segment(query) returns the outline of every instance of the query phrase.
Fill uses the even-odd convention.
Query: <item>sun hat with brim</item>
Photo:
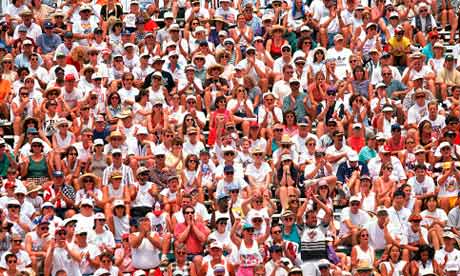
[[[277,24],[275,25],[273,25],[271,31],[271,33],[273,33],[277,31],[279,31],[284,32],[285,30],[286,29],[282,26]]]
[[[47,89],[46,89],[43,95],[46,99],[47,98],[49,93],[53,92],[57,92],[58,93],[57,96],[59,96],[61,92],[61,89],[57,87],[51,87]]]
[[[139,167],[136,171],[136,174],[137,176],[145,172],[149,172],[149,169],[143,166]]]
[[[259,147],[257,146],[251,150],[251,154],[259,153],[263,153],[264,151]]]
[[[8,61],[12,61],[13,60],[13,56],[11,54],[7,54],[3,57],[2,62]]]
[[[425,89],[416,89],[416,90],[412,95],[412,100],[415,100],[416,96],[419,95],[424,95],[427,99],[429,96],[430,92]]]
[[[130,110],[124,110],[120,112],[117,116],[117,118],[122,119],[124,119],[128,117],[132,116],[132,114]]]
[[[298,267],[294,267],[291,269],[290,270],[288,274],[288,276],[294,274],[301,273],[301,274],[303,273],[301,269]]]
[[[120,171],[116,170],[114,172],[113,170],[110,176],[110,179],[122,179],[123,177],[122,173]]]
[[[281,139],[280,144],[293,144],[293,143],[289,134],[284,134]]]
[[[456,239],[457,237],[453,232],[449,231],[446,231],[444,232],[442,237],[445,238]]]
[[[382,110],[382,112],[393,112],[393,110],[392,106],[386,105],[388,106],[385,106]]]
[[[420,145],[419,145],[417,146],[416,146],[414,150],[414,154],[416,154],[422,152],[426,152],[424,147]]]
[[[107,138],[107,142],[108,140],[109,142],[115,137],[121,137],[123,141],[124,139],[125,141],[125,136],[118,130],[114,130],[114,132],[113,130]]]
[[[42,187],[37,185],[36,183],[32,182],[27,186],[27,194],[29,194],[40,191],[41,189],[42,191]]]
[[[85,179],[87,178],[91,178],[96,185],[97,181],[97,176],[95,174],[91,173],[86,173],[82,175],[81,175],[78,180],[81,186],[81,184],[83,184]]]
[[[292,158],[290,154],[284,154],[281,156],[281,161],[284,162],[282,161],[292,160]]]
[[[363,272],[372,271],[373,269],[373,267],[366,261],[362,261],[358,266],[356,269],[357,272]]]
[[[219,75],[223,73],[224,71],[224,70],[223,66],[217,63],[215,63],[211,64],[208,68],[207,71],[208,75],[212,70],[217,69],[219,69]]]
[[[71,123],[65,118],[59,118],[54,125],[56,127],[60,127],[61,125],[65,125],[65,124],[69,125]]]

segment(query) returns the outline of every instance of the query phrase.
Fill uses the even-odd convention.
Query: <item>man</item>
[[[393,202],[392,206],[388,209],[388,213],[390,221],[388,228],[391,234],[393,241],[397,239],[402,240],[407,232],[407,230],[409,227],[409,218],[412,212],[408,208],[404,207],[406,200],[406,195],[400,188],[394,192],[393,197]]]
[[[13,37],[14,39],[18,39],[19,37],[19,29],[24,25],[27,29],[27,36],[31,38],[35,41],[37,41],[37,38],[42,34],[42,30],[41,28],[38,24],[34,23],[33,22],[33,14],[31,10],[29,8],[25,7],[20,14],[22,21],[22,23],[17,25],[15,29]]]
[[[4,268],[6,265],[5,254],[11,253],[15,255],[17,258],[18,262],[18,269],[24,269],[27,267],[31,267],[31,260],[29,255],[26,250],[22,249],[23,238],[21,235],[17,234],[12,234],[11,237],[11,247],[9,250],[9,252],[4,254],[1,258],[0,263],[0,267]]]
[[[44,268],[45,275],[57,275],[57,272],[61,270],[67,271],[70,275],[77,276],[81,276],[82,274],[79,267],[79,263],[81,260],[81,255],[77,251],[72,248],[65,238],[67,233],[65,228],[57,228],[54,234],[54,239],[50,241],[50,244],[47,251]]]
[[[338,169],[339,165],[347,159],[348,153],[353,150],[352,149],[344,143],[344,133],[339,131],[335,131],[333,135],[334,139],[334,144],[330,146],[326,149],[326,159],[332,164],[333,168],[333,173],[336,174]]]
[[[296,258],[302,260],[301,268],[304,275],[317,275],[317,269],[316,264],[322,259],[327,259],[327,252],[326,245],[327,247],[326,234],[327,230],[322,223],[318,224],[318,219],[317,214],[315,210],[310,209],[306,211],[305,218],[305,222],[306,226],[303,231],[301,238],[301,243],[300,250]]]
[[[445,120],[445,116],[440,114],[437,101],[432,100],[428,103],[427,107],[428,109],[428,113],[425,117],[421,118],[421,122],[425,120],[429,121],[431,124],[432,130],[432,134],[435,138],[439,138],[438,139],[442,137],[442,131],[445,127],[446,125]]]
[[[26,67],[27,69],[30,65],[30,60],[31,56],[34,52],[34,49],[32,41],[28,39],[26,39],[22,44],[22,53],[18,54],[15,58],[15,62],[14,63],[17,68]],[[43,61],[41,57],[39,57],[39,63],[40,65],[44,62]]]
[[[78,43],[82,46],[89,46],[89,41],[93,36],[93,30],[98,27],[98,20],[96,16],[92,15],[92,6],[84,4],[79,7],[80,20],[76,22],[73,22],[72,27],[72,33],[74,34],[74,38],[78,40]]]
[[[13,152],[11,152],[10,146],[6,144],[6,141],[2,138],[0,138],[0,177],[4,178],[5,179],[7,175],[7,171],[9,167],[13,167],[14,168],[17,166]]]
[[[153,154],[155,158],[155,162],[154,166],[150,168],[149,175],[149,180],[156,184],[159,190],[161,190],[167,186],[167,180],[170,174],[173,173],[171,170],[166,167],[165,162],[165,158],[166,154],[165,150],[161,147],[157,146],[154,150]]]
[[[335,75],[344,78],[351,73],[351,68],[349,62],[349,57],[353,54],[351,50],[345,47],[345,43],[343,35],[337,33],[334,37],[334,47],[328,49],[326,55],[326,59],[335,58],[336,62]],[[340,15],[336,16],[341,19]]]
[[[123,163],[122,153],[120,149],[114,149],[111,151],[112,159],[112,164],[104,169],[103,174],[102,181],[102,185],[108,185],[109,180],[109,176],[115,171],[120,171],[122,175],[122,184],[123,186],[128,185],[128,186],[133,183],[134,183],[134,178],[132,168],[124,164]]]
[[[153,232],[151,228],[151,224],[149,218],[145,217],[141,217],[138,222],[139,224],[138,231],[130,234],[129,237],[129,242],[132,248],[132,264],[135,269],[150,270],[155,271],[155,273],[159,273],[160,258],[160,254],[162,245],[162,239],[157,232]]]
[[[349,202],[350,202],[350,206],[343,209],[341,213],[341,217],[339,237],[339,244],[353,245],[357,244],[357,236],[359,229],[365,225],[369,220],[370,218],[366,211],[365,211],[360,208],[361,204],[361,198],[357,196],[351,196]]]
[[[435,191],[436,186],[432,177],[427,175],[427,169],[425,164],[416,164],[414,168],[415,176],[409,178],[407,183],[412,187],[412,192],[415,196],[416,200],[414,208],[414,213],[418,213],[422,210],[422,205],[426,198],[430,197],[436,194]]]
[[[51,21],[46,21],[44,24],[44,28],[45,32],[39,36],[38,37],[36,42],[38,47],[38,51],[44,54],[53,54],[53,53],[62,42],[61,37],[57,34],[53,32],[54,25]]]
[[[11,231],[11,232],[15,234],[19,234],[21,237],[25,237],[26,233],[30,232],[30,231],[33,226],[33,225],[29,218],[24,214],[20,213],[21,206],[20,202],[16,199],[10,199],[7,204],[7,214],[5,218],[7,222],[12,224]]]
[[[204,149],[205,147],[203,143],[198,138],[198,130],[193,127],[189,127],[187,131],[188,141],[183,144],[183,155],[186,156],[190,154],[199,155],[200,151]]]
[[[456,68],[455,59],[452,54],[447,54],[444,60],[444,65],[437,75],[436,81],[436,85],[440,87],[441,91],[441,96],[444,101],[448,95],[448,90],[456,86],[460,85],[460,72]]]
[[[425,56],[419,52],[415,52],[410,56],[409,66],[405,69],[403,73],[402,82],[408,86],[412,86],[410,81],[414,76],[418,76],[422,77],[427,85],[428,89],[433,93],[435,92],[435,74],[429,65],[424,65]]]
[[[278,100],[279,106],[282,106],[283,103],[285,98],[290,96],[291,92],[290,84],[290,80],[293,76],[294,72],[294,69],[290,61],[282,65],[278,65],[280,66],[279,70],[280,80],[276,81],[273,86],[272,93],[275,94]],[[290,52],[290,46],[289,48],[285,46],[284,45],[284,49],[288,49]]]
[[[381,67],[381,77],[382,81],[385,85],[385,87],[386,95],[391,99],[403,99],[405,95],[409,92],[409,90],[401,81],[394,78],[393,72],[390,66],[386,65],[385,65]],[[376,88],[377,90],[377,85]]]
[[[174,230],[174,235],[175,239],[179,242],[185,243],[189,256],[193,258],[194,257],[202,254],[204,247],[204,243],[207,239],[210,232],[208,228],[202,223],[196,220],[194,215],[196,210],[191,206],[186,206],[188,207],[183,208],[183,214],[185,218],[185,222],[176,224]]]
[[[376,152],[377,147],[376,140],[376,136],[374,133],[370,133],[367,137],[367,145],[362,148],[359,153],[359,161],[366,164],[366,166],[370,159],[375,158],[377,155],[377,150]]]
[[[379,206],[376,211],[377,215],[377,220],[375,220],[366,225],[365,229],[366,228],[369,234],[369,245],[373,247],[377,254],[379,255],[383,253],[387,245],[391,243],[391,238],[387,228],[389,221],[388,212],[385,206]]]
[[[46,218],[42,217],[35,226],[34,231],[27,233],[25,239],[25,249],[30,257],[31,259],[31,266],[34,271],[39,271],[39,265],[41,265],[46,255],[49,242],[49,222]]]
[[[440,250],[436,251],[434,258],[438,264],[442,267],[448,263],[446,262],[453,261],[454,261],[458,263],[458,260],[460,260],[460,252],[459,250],[455,248],[456,240],[457,237],[451,232],[449,231],[445,231],[443,235],[444,243],[444,245]]]
[[[352,150],[347,153],[347,159],[338,166],[337,173],[337,180],[345,184],[346,182],[349,187],[354,186],[351,184],[354,180],[353,179],[357,180],[359,176],[369,175],[368,169],[366,164],[360,163],[358,155],[355,151]]]
[[[158,71],[161,73],[162,77],[162,82],[170,94],[176,85],[171,73],[165,70],[163,70],[163,66],[165,62],[160,56],[154,56],[152,62],[153,62],[152,66],[154,70],[153,72],[148,75],[147,76],[144,81],[143,88],[145,89],[151,86],[152,81],[153,77],[153,74]]]
[[[250,192],[249,191],[248,187],[249,187],[248,183],[241,177],[237,175],[241,175],[237,173],[235,177],[235,170],[233,166],[231,165],[225,165],[223,168],[223,175],[219,181],[217,182],[216,189],[216,194],[218,195],[223,193],[228,194],[229,194],[229,187],[235,185],[239,187],[240,187],[240,191],[245,190],[246,193]]]
[[[423,89],[417,89],[412,96],[412,97],[415,102],[415,104],[411,107],[409,109],[407,113],[407,123],[406,127],[407,129],[412,128],[417,128],[419,123],[420,123],[422,118],[428,115],[428,105],[429,101],[427,99],[427,95],[431,93],[430,92]]]
[[[392,176],[401,183],[405,182],[407,178],[406,174],[399,158],[391,155],[390,149],[388,145],[385,145],[376,157],[369,160],[368,166],[370,177],[375,178],[379,176],[383,164],[387,164],[387,163],[391,164]]]

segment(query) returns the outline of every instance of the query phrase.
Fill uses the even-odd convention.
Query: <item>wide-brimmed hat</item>
[[[270,32],[271,34],[275,32],[275,31],[279,31],[279,30],[283,32],[284,34],[285,29],[284,27],[278,24],[274,25],[273,25],[271,30]]]
[[[217,63],[212,63],[212,64],[208,66],[207,70],[207,74],[211,74],[209,73],[214,69],[218,68],[220,72],[219,75],[223,73],[224,71],[224,67],[221,65]]]
[[[123,141],[126,139],[125,135],[123,135],[123,133],[118,130],[114,130],[116,131],[112,131],[108,137],[106,138],[108,142],[110,142],[112,138],[117,137],[121,137]]]
[[[89,177],[92,178],[94,183],[96,184],[97,182],[98,177],[95,174],[91,173],[86,173],[82,175],[78,178],[78,180],[81,186],[84,182],[83,183],[84,179]]]
[[[40,191],[43,188],[39,186],[36,183],[32,182],[27,186],[27,195],[31,193]]]
[[[421,94],[425,95],[426,99],[427,98],[429,97],[431,93],[428,90],[419,88],[420,89],[416,89],[414,93],[412,95],[412,100],[415,100],[416,96]]]
[[[43,95],[46,99],[47,98],[49,93],[53,92],[57,92],[58,93],[57,96],[59,96],[61,92],[61,89],[57,87],[49,87],[51,88],[47,88],[44,93]]]
[[[293,144],[293,141],[292,143],[291,138],[289,134],[284,134],[281,139],[280,144]]]

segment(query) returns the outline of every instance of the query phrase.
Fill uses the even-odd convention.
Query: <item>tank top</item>
[[[43,246],[45,242],[45,240],[44,239],[39,237],[36,231],[34,231],[32,232],[31,233],[32,247],[32,251],[35,252],[41,251],[43,250]]]
[[[106,156],[104,155],[103,154],[101,159],[96,159],[94,154],[91,158],[91,164],[90,168],[91,172],[97,176],[102,178],[104,169],[108,166],[107,162],[106,161]]]
[[[239,256],[240,266],[244,268],[253,267],[254,267],[262,262],[263,258],[259,250],[257,242],[254,240],[252,245],[250,248],[246,247],[244,240],[242,240],[241,243],[238,253],[239,253]]]
[[[281,57],[281,47],[284,43],[284,39],[282,42],[280,46],[276,46],[274,42],[274,40],[272,40],[271,48],[270,49],[270,53],[273,58],[273,59],[277,59],[277,58]]]
[[[357,260],[360,262],[367,261],[367,263],[372,264],[374,263],[374,252],[373,248],[369,246],[368,250],[367,251],[363,251],[358,244],[355,246],[357,253]]]
[[[163,232],[167,231],[167,222],[165,216],[167,214],[163,213],[159,216],[156,216],[152,213],[150,213],[146,215],[149,219],[151,223],[152,230],[159,233],[159,234],[163,234]]]
[[[392,275],[387,274],[390,276],[397,276],[404,275],[403,272],[403,270],[406,264],[406,261],[401,260],[394,264],[393,263],[394,271]],[[391,270],[391,267],[390,262],[383,262],[382,265],[384,265],[386,269],[386,270],[388,274]],[[419,270],[420,272],[420,269]]]
[[[420,260],[416,262],[418,263],[417,264],[419,269],[418,271],[419,271],[418,275],[421,276],[428,272],[434,272],[434,269],[433,264],[431,260],[428,260],[426,264],[423,264]]]
[[[137,269],[141,269],[145,270],[149,269],[156,268],[160,265],[160,260],[159,258],[160,250],[152,245],[152,244],[148,239],[144,238],[138,248],[132,248],[132,254],[133,266]],[[139,233],[135,233],[134,235],[139,236]]]
[[[118,241],[118,240],[122,240],[121,239],[122,234],[127,233],[129,233],[129,217],[125,215],[126,216],[121,217],[121,218],[117,216],[113,216],[114,230],[114,239]]]
[[[118,189],[114,189],[112,185],[110,183],[108,186],[108,194],[109,198],[113,198],[112,197],[116,199],[123,199],[123,187],[121,184],[120,187]]]
[[[69,145],[70,145],[72,138],[73,134],[69,131],[67,131],[66,135],[63,139],[62,136],[57,131],[54,135],[54,136],[56,139],[57,144],[58,148],[65,148]]]
[[[72,172],[72,175],[75,171],[77,167],[78,162],[76,160],[73,165],[74,166],[70,166],[70,164],[67,158],[67,157],[63,159],[64,162],[67,166],[71,174]]]
[[[246,39],[246,38],[242,36],[240,31],[239,28],[236,28],[235,30],[238,36],[241,36],[240,42],[239,40],[240,45],[245,46],[249,45],[250,44]],[[244,34],[247,36],[248,36],[248,32],[249,28],[245,28]]]
[[[214,268],[211,263],[211,260],[207,260],[209,261],[206,261],[207,267],[207,272],[206,276],[214,276]],[[229,274],[227,268],[227,262],[225,258],[222,258],[221,262],[219,263],[221,264],[226,268],[224,276],[225,274],[225,276],[229,276]]]
[[[44,157],[41,158],[40,161],[34,161],[30,155],[29,157],[29,166],[27,176],[27,178],[33,178],[48,177],[48,167],[46,162],[46,158]]]

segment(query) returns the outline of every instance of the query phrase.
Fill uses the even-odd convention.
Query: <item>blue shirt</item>
[[[59,35],[55,34],[54,33],[49,36],[45,33],[40,35],[37,39],[36,44],[37,42],[37,46],[41,48],[43,53],[46,54],[55,51],[58,46],[62,43],[61,37]]]
[[[343,183],[345,183],[351,176],[354,171],[356,167],[351,167],[349,161],[343,161],[339,166],[337,172],[337,180]],[[368,168],[366,164],[359,161],[358,160],[358,165],[356,168],[360,168],[360,174],[361,176],[365,175],[369,175],[369,173]]]

